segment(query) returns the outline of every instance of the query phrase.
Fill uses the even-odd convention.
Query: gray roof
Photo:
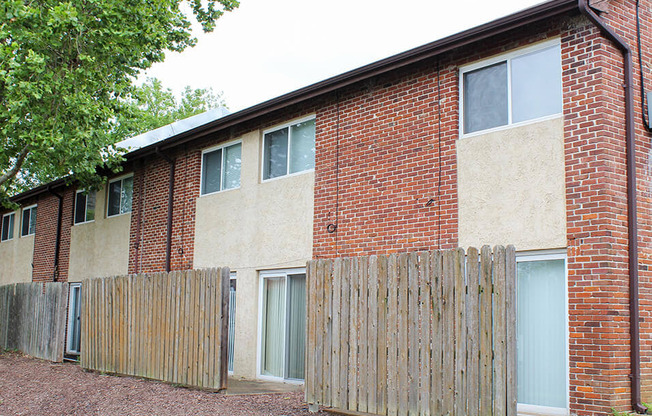
[[[186,132],[203,125],[217,120],[229,114],[229,111],[224,107],[220,107],[172,123],[127,139],[117,143],[117,147],[125,148],[129,152],[134,151],[139,149],[167,139]]]

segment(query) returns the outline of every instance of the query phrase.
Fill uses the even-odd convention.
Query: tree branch
[[[17,174],[23,164],[25,159],[29,152],[29,145],[26,145],[21,151],[17,157],[14,166],[8,171],[0,177],[0,186],[6,182]]]

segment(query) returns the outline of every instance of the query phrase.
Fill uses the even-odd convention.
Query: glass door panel
[[[269,277],[263,276],[262,285],[261,367],[261,375],[287,379],[304,380],[304,374],[306,323],[306,277],[305,273],[292,274],[284,272],[279,272]]]
[[[68,325],[67,353],[74,354],[80,354],[81,325],[80,319],[81,311],[81,284],[71,284],[70,289]]]
[[[517,264],[517,308],[518,402],[522,404],[559,408],[567,408],[566,357],[566,296],[565,259],[552,259],[550,260],[522,261]]]
[[[264,280],[263,297],[263,334],[262,357],[262,374],[277,377],[283,377],[283,365],[285,342],[284,338],[285,328],[285,278],[266,278]]]
[[[228,371],[233,373],[234,369],[234,358],[235,332],[236,310],[236,294],[237,280],[231,277],[230,282],[229,303],[228,344]]]
[[[286,377],[293,379],[304,379],[304,368],[306,325],[306,307],[305,302],[306,280],[305,274],[288,276],[288,323],[286,361]]]

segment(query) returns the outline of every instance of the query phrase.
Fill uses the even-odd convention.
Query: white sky
[[[145,74],[162,79],[163,85],[179,93],[187,85],[196,88],[212,87],[215,92],[223,91],[226,102],[232,112],[242,109],[344,72],[515,12],[542,2],[541,0],[451,0],[347,0],[241,0],[240,7],[220,18],[214,32],[206,35],[198,32],[198,45],[181,53],[168,53],[165,62],[156,65]]]

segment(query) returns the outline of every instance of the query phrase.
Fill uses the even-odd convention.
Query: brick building
[[[56,182],[15,197],[24,209],[3,215],[0,282],[59,279],[78,282],[87,277],[225,265],[231,267],[236,296],[234,374],[291,381],[302,377],[295,364],[303,359],[287,353],[304,347],[293,342],[271,316],[288,317],[305,300],[289,294],[302,293],[307,259],[513,243],[518,251],[518,284],[519,412],[525,414],[606,414],[612,409],[629,410],[652,398],[652,144],[642,92],[652,90],[652,2],[600,1],[588,7],[584,1],[554,0],[332,78],[244,110],[205,121],[130,152],[123,173],[111,179],[103,190],[88,194]],[[637,13],[641,30],[637,37]]]

